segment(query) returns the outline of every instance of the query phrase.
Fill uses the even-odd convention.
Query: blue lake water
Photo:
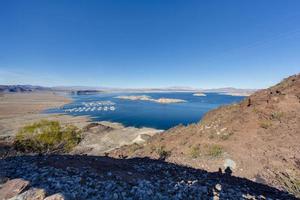
[[[60,108],[47,110],[48,113],[66,113],[73,116],[88,115],[92,120],[99,121],[104,121],[119,122],[126,126],[145,127],[150,127],[160,129],[167,129],[180,124],[186,125],[192,123],[198,122],[202,118],[205,113],[222,105],[229,104],[241,101],[245,97],[225,95],[213,93],[206,93],[206,96],[193,96],[193,93],[181,92],[164,93],[161,92],[157,93],[104,93],[81,95],[71,95],[74,101]],[[114,98],[120,95],[147,95],[154,99],[163,98],[173,98],[185,100],[187,102],[182,103],[162,104],[154,102],[137,100],[136,101]]]

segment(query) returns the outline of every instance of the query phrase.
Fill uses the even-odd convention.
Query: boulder
[[[0,199],[3,200],[9,199],[20,194],[29,184],[29,182],[22,179],[13,179],[8,181],[1,187],[0,192]]]

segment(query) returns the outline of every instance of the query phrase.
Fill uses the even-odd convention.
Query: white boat
[[[108,110],[108,107],[106,106],[104,106],[103,110],[106,111]]]
[[[115,107],[114,106],[110,106],[110,110],[113,111],[115,110]]]

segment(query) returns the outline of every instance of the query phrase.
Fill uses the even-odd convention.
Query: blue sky
[[[270,86],[287,76],[300,72],[300,0],[228,0],[224,1],[214,0],[177,0],[113,0],[109,1],[91,0],[56,0],[30,1],[0,0],[0,84],[30,84],[50,86],[63,85],[103,86],[110,87],[151,87],[188,86],[200,88],[210,88],[231,86],[241,88],[262,88]]]

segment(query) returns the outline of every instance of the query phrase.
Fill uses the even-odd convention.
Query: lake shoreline
[[[244,98],[244,97],[226,95],[221,95],[217,93],[206,93],[206,96],[195,96],[194,93],[185,93],[170,92],[166,93],[138,93],[105,93],[89,95],[69,95],[68,97],[73,99],[73,102],[60,108],[47,110],[46,113],[52,113],[67,114],[71,116],[83,116],[87,115],[91,120],[97,122],[102,121],[106,121],[122,123],[126,127],[130,127],[130,126],[138,128],[149,127],[161,130],[167,130],[180,124],[186,125],[199,122],[205,113],[220,106],[238,102]],[[151,100],[179,99],[184,102],[157,103]]]
[[[98,136],[96,140],[88,140],[78,146],[77,150],[80,149],[80,152],[84,152],[88,154],[98,155],[102,154],[106,151],[114,149],[124,145],[128,145],[134,143],[141,143],[147,141],[143,139],[147,134],[147,138],[152,136],[157,133],[164,131],[148,127],[139,128],[131,126],[125,126],[121,123],[105,121],[101,121],[93,120],[89,115],[76,116],[65,114],[43,113],[47,109],[63,107],[67,104],[74,102],[74,99],[70,96],[59,93],[37,92],[32,92],[28,93],[7,93],[0,97],[0,140],[7,141],[13,141],[19,129],[26,125],[42,120],[50,120],[59,121],[63,125],[74,125],[81,129],[93,123],[97,123],[100,127],[102,126],[109,127],[109,129],[114,131],[107,133],[99,130],[102,136]],[[88,132],[84,134],[87,139],[93,135],[93,133]],[[91,146],[96,149],[92,150],[86,148]],[[102,142],[109,137],[111,141]],[[11,114],[9,110],[15,110]],[[105,144],[109,143],[109,146]]]

